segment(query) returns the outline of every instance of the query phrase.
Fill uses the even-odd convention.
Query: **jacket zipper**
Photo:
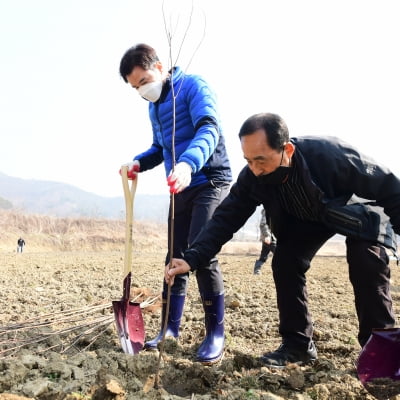
[[[346,226],[349,226],[360,230],[362,226],[362,224],[360,220],[339,211],[331,209],[329,209],[328,212],[331,216],[339,222]]]

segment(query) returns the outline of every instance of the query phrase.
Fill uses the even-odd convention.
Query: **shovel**
[[[133,201],[137,184],[137,178],[132,180],[131,189],[129,187],[127,172],[127,167],[121,167],[121,174],[124,192],[126,211],[125,250],[124,267],[123,294],[121,301],[112,301],[117,331],[122,348],[124,352],[132,355],[136,354],[143,348],[145,336],[143,317],[141,312],[140,303],[135,303],[130,301],[131,276],[132,264],[132,243]]]
[[[357,373],[359,378],[363,385],[375,379],[384,378],[394,381],[400,380],[400,328],[390,328],[386,329],[379,329],[373,330],[370,337],[360,353],[357,364]]]

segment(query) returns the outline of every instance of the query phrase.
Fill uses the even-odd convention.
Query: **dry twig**
[[[61,353],[72,351],[78,352],[86,350],[90,347],[100,338],[104,335],[114,321],[112,306],[110,302],[102,302],[85,307],[46,314],[31,318],[27,320],[5,326],[0,326],[0,359],[8,358],[14,355],[23,348],[30,347],[30,349],[37,353],[42,353],[48,351],[57,351]],[[159,296],[156,296],[146,299],[139,304],[142,309],[154,304],[158,300]],[[131,301],[136,301],[144,294],[140,293]]]

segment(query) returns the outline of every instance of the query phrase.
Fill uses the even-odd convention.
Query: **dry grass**
[[[16,242],[20,236],[26,240],[26,251],[71,251],[92,250],[96,251],[109,250],[119,250],[123,248],[125,239],[125,221],[119,220],[84,218],[60,218],[38,215],[32,215],[20,213],[13,211],[0,210],[0,250],[5,252],[16,251]],[[167,250],[167,229],[166,224],[142,221],[134,221],[133,228],[133,244],[135,249],[139,248],[143,252],[155,252]],[[261,243],[257,241],[242,241],[232,240],[223,246],[221,253],[226,254],[251,255],[258,256],[261,249]],[[330,241],[320,250],[319,255],[344,256],[344,241]]]
[[[261,248],[261,243],[252,241],[253,242],[248,242],[230,241],[224,245],[221,251],[221,254],[232,255],[249,255],[258,256],[260,252]],[[326,243],[320,250],[317,254],[320,256],[345,256],[345,245],[344,241],[340,240],[331,240]]]
[[[60,218],[38,215],[31,215],[10,211],[0,210],[0,251],[16,251],[16,244],[19,237],[23,237],[26,243],[26,251],[38,251],[55,250],[59,251],[86,250],[103,250],[122,249],[125,238],[125,221],[87,218]],[[166,227],[161,224],[134,221],[133,231],[134,246],[146,247],[150,251],[165,245]]]

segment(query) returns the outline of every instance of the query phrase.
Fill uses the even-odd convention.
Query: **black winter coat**
[[[303,136],[298,138],[292,138],[291,142],[295,145],[294,162],[302,175],[304,184],[304,189],[315,208],[321,211],[319,222],[334,233],[380,243],[386,247],[395,251],[397,247],[395,232],[400,235],[400,180],[392,172],[369,157],[360,153],[353,147],[334,137]],[[262,184],[246,165],[241,171],[229,194],[216,210],[212,218],[192,245],[185,253],[184,258],[193,270],[208,265],[210,259],[218,253],[223,245],[232,238],[234,233],[242,227],[258,206],[262,204],[271,218],[271,227],[279,243],[279,236],[285,232],[285,219],[289,217],[278,200],[276,186]]]

